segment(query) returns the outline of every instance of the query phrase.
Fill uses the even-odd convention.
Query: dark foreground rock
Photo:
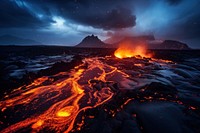
[[[143,89],[143,94],[146,95],[151,96],[170,97],[174,97],[176,96],[178,91],[177,91],[175,87],[168,85],[163,84],[158,82],[152,82]]]
[[[185,122],[187,118],[181,109],[182,108],[178,105],[173,103],[167,102],[151,102],[139,103],[133,102],[127,106],[126,109],[127,112],[136,114],[136,118],[143,131],[147,133],[175,133],[192,132],[192,131],[188,126],[187,127]]]

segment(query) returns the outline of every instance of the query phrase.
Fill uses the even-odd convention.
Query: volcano
[[[97,36],[92,35],[90,36],[85,37],[78,45],[74,46],[76,47],[89,48],[104,48],[109,47],[109,44],[107,44],[101,41]]]

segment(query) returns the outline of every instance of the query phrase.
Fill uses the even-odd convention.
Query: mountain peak
[[[99,39],[98,36],[96,36],[92,34],[92,35],[87,36],[77,45],[75,46],[78,47],[87,47],[90,48],[88,47],[95,48],[102,48],[106,46],[106,44]]]

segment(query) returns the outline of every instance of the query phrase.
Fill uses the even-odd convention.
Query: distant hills
[[[26,39],[22,38],[11,35],[4,35],[0,36],[0,45],[42,45],[42,43],[35,41],[36,40]]]
[[[148,48],[151,49],[164,49],[181,50],[186,50],[190,49],[187,44],[178,41],[172,40],[166,40],[162,42],[157,43],[153,35],[141,36],[129,36],[121,38],[116,42],[110,38],[106,40],[104,41],[106,42],[101,41],[97,36],[91,35],[86,37],[78,44],[74,47],[92,48],[118,48],[120,44],[127,41],[132,42],[134,46],[134,42],[139,41],[146,42],[148,44]],[[112,42],[114,43],[111,43]]]
[[[94,35],[89,35],[91,36],[86,36],[80,43],[75,46],[75,47],[86,48],[118,48],[120,44],[129,41],[127,42],[132,42],[133,46],[135,42],[140,41],[145,42],[148,44],[148,48],[151,49],[162,49],[181,50],[186,50],[191,49],[187,44],[174,40],[170,40],[160,41],[156,40],[154,36],[153,35],[149,35],[137,36],[113,37],[109,38],[104,41],[101,41],[98,37]],[[2,35],[4,36],[0,36],[0,45],[43,45],[43,44],[34,40],[21,38],[11,35]]]
[[[186,44],[178,41],[172,40],[166,40],[161,43],[156,44],[152,43],[154,44],[149,44],[149,48],[152,49],[164,49],[179,50],[185,50],[192,49]]]

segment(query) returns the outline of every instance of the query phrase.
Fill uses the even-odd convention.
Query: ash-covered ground
[[[147,133],[183,133],[187,132],[196,133],[200,132],[200,79],[200,51],[196,50],[182,51],[154,50],[148,50],[153,54],[153,58],[148,58],[136,57],[119,59],[114,56],[115,49],[88,49],[64,47],[31,46],[29,47],[6,46],[0,48],[0,83],[1,87],[0,102],[0,132],[87,132],[111,133],[116,132],[124,133],[128,132],[133,133],[138,133],[142,132]]]

